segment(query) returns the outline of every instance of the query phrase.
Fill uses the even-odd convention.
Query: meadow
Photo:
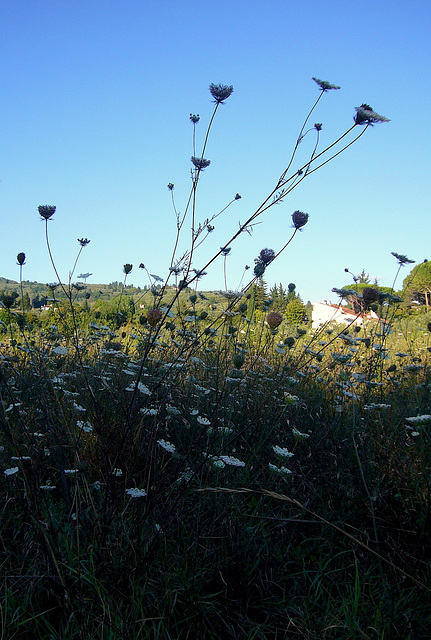
[[[38,207],[57,282],[50,284],[50,308],[41,327],[15,297],[3,297],[0,330],[1,474],[0,559],[2,578],[0,630],[2,638],[61,640],[194,639],[327,639],[414,640],[431,636],[430,537],[431,313],[418,313],[413,319],[397,318],[400,297],[371,286],[361,291],[337,290],[340,298],[357,304],[357,316],[373,307],[380,319],[341,327],[330,322],[313,331],[308,323],[290,323],[269,298],[259,300],[256,285],[280,253],[266,248],[256,257],[250,280],[238,291],[222,291],[214,305],[197,285],[215,259],[224,260],[237,236],[316,168],[327,157],[317,150],[319,127],[315,124],[316,146],[306,164],[288,174],[313,106],[301,129],[290,163],[265,201],[203,269],[193,269],[193,250],[211,231],[213,219],[199,222],[193,203],[201,172],[210,165],[204,156],[211,120],[200,154],[194,153],[190,198],[183,217],[176,216],[178,234],[193,229],[189,251],[177,258],[174,250],[166,279],[148,273],[150,302],[140,310],[139,297],[128,295],[126,284],[133,265],[124,264],[124,283],[109,313],[97,315],[82,294],[86,285],[74,279],[78,261],[89,240],[79,239],[79,251],[67,282],[61,280],[51,253],[48,232],[56,209],[52,204]],[[385,120],[365,104],[358,108],[353,135]],[[309,221],[306,212],[292,213],[292,233],[282,251]],[[230,97],[232,87],[210,85],[216,108]],[[394,253],[394,285],[400,269],[411,261]],[[316,79],[321,97],[336,86]],[[339,152],[336,141],[328,147],[329,159]],[[21,280],[26,255],[17,254]]]

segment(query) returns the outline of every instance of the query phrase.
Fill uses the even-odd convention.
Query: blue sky
[[[58,210],[48,228],[59,273],[66,280],[79,248],[76,238],[86,237],[92,240],[83,253],[76,272],[92,272],[91,282],[103,283],[123,279],[122,267],[125,262],[135,265],[129,281],[141,286],[148,283],[138,263],[144,262],[150,272],[166,278],[175,232],[175,219],[166,185],[174,182],[177,207],[182,212],[189,192],[192,143],[191,113],[200,113],[197,135],[198,149],[213,107],[208,89],[210,82],[234,85],[234,94],[219,108],[205,155],[212,161],[201,177],[197,203],[200,220],[221,209],[238,192],[243,197],[215,222],[215,230],[196,254],[195,268],[200,268],[267,196],[287,163],[304,118],[319,92],[313,76],[341,85],[341,90],[326,92],[311,122],[322,122],[321,145],[329,143],[353,123],[354,107],[365,102],[392,121],[369,128],[355,146],[308,178],[281,203],[262,216],[252,235],[242,234],[227,260],[228,288],[237,288],[245,264],[250,265],[264,246],[279,251],[291,233],[291,213],[297,209],[310,213],[309,223],[265,274],[267,284],[295,282],[304,301],[336,300],[330,289],[346,284],[345,267],[357,274],[364,268],[383,285],[391,286],[397,264],[390,251],[405,254],[418,262],[430,257],[429,135],[431,39],[431,9],[428,1],[401,2],[297,1],[93,0],[4,0],[0,28],[0,61],[3,93],[0,105],[1,138],[0,151],[0,276],[18,280],[17,254],[22,250],[28,255],[23,278],[45,282],[56,281],[44,243],[44,226],[36,212],[39,204],[55,204]],[[218,260],[199,284],[200,289],[224,289],[222,259]],[[299,147],[298,166],[306,159],[313,141],[308,136]]]

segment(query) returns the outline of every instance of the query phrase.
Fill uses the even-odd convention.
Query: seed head
[[[40,205],[38,208],[39,213],[43,219],[48,220],[53,216],[56,210],[56,206],[50,205]]]
[[[148,310],[147,314],[147,318],[148,324],[152,327],[156,326],[159,323],[163,316],[163,314],[161,310],[157,308],[152,309]]]
[[[377,289],[370,287],[365,287],[362,293],[363,298],[364,306],[368,307],[373,303],[377,301],[379,297],[379,293]]]
[[[309,214],[296,210],[292,215],[292,220],[294,228],[298,230],[307,224],[309,218]]]
[[[266,248],[262,249],[258,256],[255,260],[255,264],[261,263],[265,266],[269,265],[274,259],[275,258],[275,254],[274,250]]]
[[[230,97],[233,92],[233,87],[231,84],[230,86],[221,84],[215,84],[211,83],[209,87],[210,92],[213,98],[215,103],[219,104],[223,104],[224,100]]]
[[[22,266],[25,262],[26,257],[25,253],[21,252],[19,254],[18,252],[17,259],[18,265]]]
[[[174,184],[172,183],[168,183],[167,187],[171,192],[174,188]]]
[[[80,238],[82,239],[77,238],[78,241],[82,248],[83,247],[84,247],[90,243],[90,240],[86,238]]]
[[[197,124],[199,122],[200,118],[199,114],[190,114],[190,120],[193,124]]]
[[[211,161],[207,159],[203,158],[199,158],[192,155],[191,160],[196,169],[197,169],[201,171],[208,167],[210,165]]]
[[[370,105],[364,103],[359,107],[355,107],[356,115],[354,119],[357,125],[366,124],[370,125],[381,122],[387,122],[391,121],[386,117],[382,116],[375,112]]]
[[[341,89],[340,88],[340,86],[334,85],[326,81],[313,77],[312,79],[316,82],[322,91],[335,90]]]
[[[275,312],[270,312],[267,316],[266,320],[268,325],[270,329],[274,329],[278,327],[281,323],[283,319],[283,317],[280,313],[273,311]]]
[[[127,263],[123,266],[123,270],[126,275],[127,275],[132,271],[133,265],[129,263]]]
[[[391,256],[392,254],[398,261],[400,265],[411,264],[412,264],[416,261],[408,259],[407,256],[400,254],[399,254],[395,252],[391,252]]]

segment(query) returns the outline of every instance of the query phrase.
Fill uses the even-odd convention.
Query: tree
[[[417,265],[416,265],[408,276],[404,279],[403,286],[410,300],[416,300],[421,304],[425,304],[427,311],[431,303],[431,262],[425,261]]]
[[[290,324],[299,324],[303,322],[306,316],[306,308],[299,296],[290,300],[286,307],[285,313],[285,317],[286,321]]]

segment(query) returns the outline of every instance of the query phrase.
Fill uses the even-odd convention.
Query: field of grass
[[[315,333],[282,325],[273,329],[268,305],[250,319],[251,299],[225,300],[225,311],[183,315],[173,308],[162,328],[160,319],[115,330],[92,321],[87,331],[76,334],[69,314],[59,305],[53,316],[57,323],[38,335],[18,331],[12,340],[4,327],[0,364],[2,503],[0,524],[2,588],[2,638],[109,638],[322,638],[417,639],[430,635],[430,462],[431,392],[428,315],[419,316],[413,323],[373,324],[359,330],[328,326]]]

